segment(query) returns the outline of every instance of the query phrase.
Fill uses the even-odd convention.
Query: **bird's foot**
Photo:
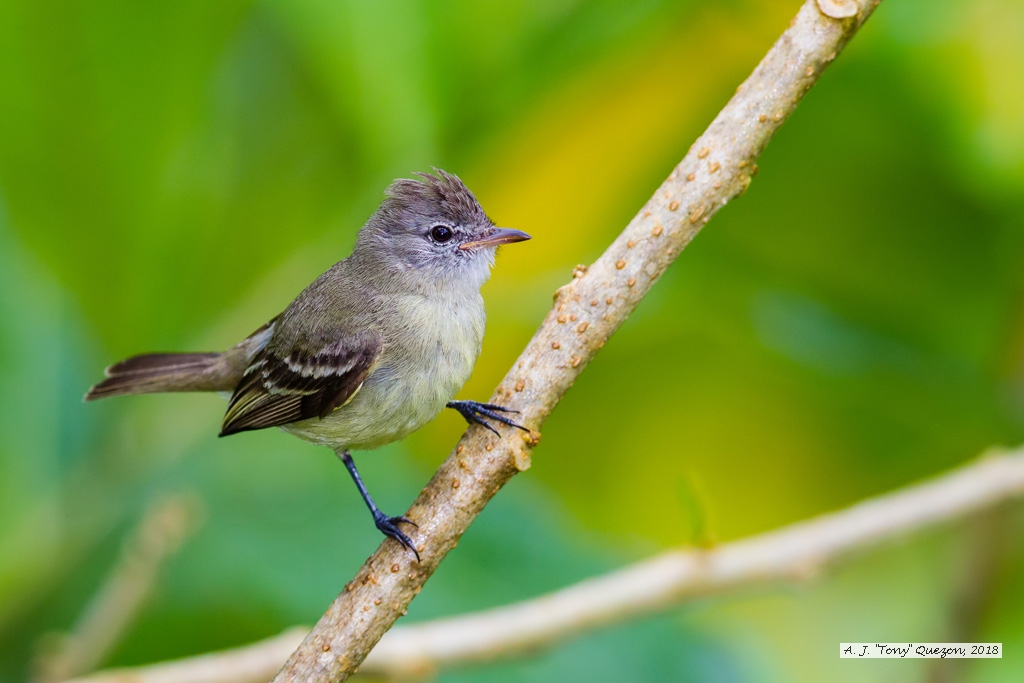
[[[377,528],[385,535],[395,540],[403,546],[414,553],[418,563],[420,560],[420,556],[411,539],[397,526],[402,523],[410,524],[414,527],[419,527],[415,523],[403,516],[390,517],[379,511],[374,512],[374,521]]]
[[[496,428],[483,418],[487,418],[528,432],[530,430],[499,413],[518,413],[518,411],[493,404],[464,400],[462,401],[450,401],[446,407],[457,410],[466,420],[470,424],[478,424],[488,429],[497,435],[501,436]]]

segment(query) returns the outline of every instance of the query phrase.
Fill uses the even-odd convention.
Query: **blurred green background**
[[[497,222],[529,231],[535,240],[502,253],[486,294],[490,321],[482,358],[463,396],[485,399],[523,347],[576,263],[591,262],[637,210],[782,31],[800,4],[795,0],[662,1],[370,2],[319,0],[46,3],[0,1],[0,681],[24,681],[103,583],[149,504],[182,491],[202,506],[201,525],[163,565],[151,595],[102,666],[141,664],[245,643],[315,619],[380,540],[345,472],[330,453],[273,430],[216,439],[224,403],[214,396],[149,396],[84,405],[80,397],[106,364],[139,351],[223,349],[268,320],[321,271],[344,255],[390,179],[438,165],[461,175]],[[1024,4],[1019,0],[894,0],[884,3],[772,142],[750,191],[714,219],[593,363],[548,422],[532,468],[497,496],[410,609],[409,622],[499,605],[542,593],[674,546],[732,540],[844,506],[966,462],[992,445],[1024,443]],[[704,600],[511,662],[442,673],[441,681],[1015,681],[1024,679],[1024,513],[1015,507],[875,550],[815,581]],[[446,413],[411,438],[356,460],[384,510],[403,511],[462,432],[461,417]],[[838,660],[839,641],[1003,641],[1006,657],[964,663]]]

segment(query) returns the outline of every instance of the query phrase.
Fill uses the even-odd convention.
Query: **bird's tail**
[[[163,392],[202,391],[229,391],[234,388],[229,380],[222,353],[160,353],[136,356],[122,361],[105,369],[106,379],[92,387],[85,396],[86,401],[114,396]]]

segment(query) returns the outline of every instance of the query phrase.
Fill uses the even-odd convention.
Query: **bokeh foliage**
[[[0,680],[23,680],[42,635],[69,628],[114,562],[122,540],[150,501],[166,491],[192,490],[203,500],[205,524],[163,570],[157,591],[106,665],[136,664],[241,644],[314,619],[379,540],[346,476],[331,455],[276,432],[214,438],[223,404],[213,396],[160,396],[82,405],[79,397],[105,364],[140,350],[224,348],[262,323],[346,250],[390,179],[438,165],[462,175],[496,221],[532,232],[535,241],[505,250],[486,292],[491,320],[482,358],[464,396],[486,398],[548,309],[551,293],[617,233],[785,27],[797,3],[768,0],[713,2],[369,2],[316,0],[52,3],[0,0],[0,651]],[[421,620],[529,597],[668,547],[733,539],[830,510],[954,466],[995,445],[1024,442],[1024,8],[1014,0],[885,2],[773,141],[749,192],[714,219],[592,365],[550,419],[531,471],[501,492],[413,606],[408,619]],[[1023,521],[1018,507],[998,514],[999,544],[976,548],[977,526],[962,525],[875,552],[821,581],[703,602],[591,636],[521,661],[444,674],[441,680],[929,681],[940,669],[920,663],[839,661],[839,641],[972,639],[1005,643],[1005,659],[971,663],[960,672],[973,682],[1024,678]],[[359,459],[365,476],[385,508],[396,512],[409,502],[463,429],[457,416],[445,415],[406,441]],[[981,595],[965,614],[962,597],[971,586]]]

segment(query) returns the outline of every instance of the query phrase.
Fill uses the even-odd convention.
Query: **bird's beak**
[[[459,248],[461,250],[470,250],[483,247],[495,247],[499,245],[525,241],[531,239],[530,235],[524,232],[518,230],[506,228],[495,228],[493,232],[484,239],[479,240],[462,244]]]

